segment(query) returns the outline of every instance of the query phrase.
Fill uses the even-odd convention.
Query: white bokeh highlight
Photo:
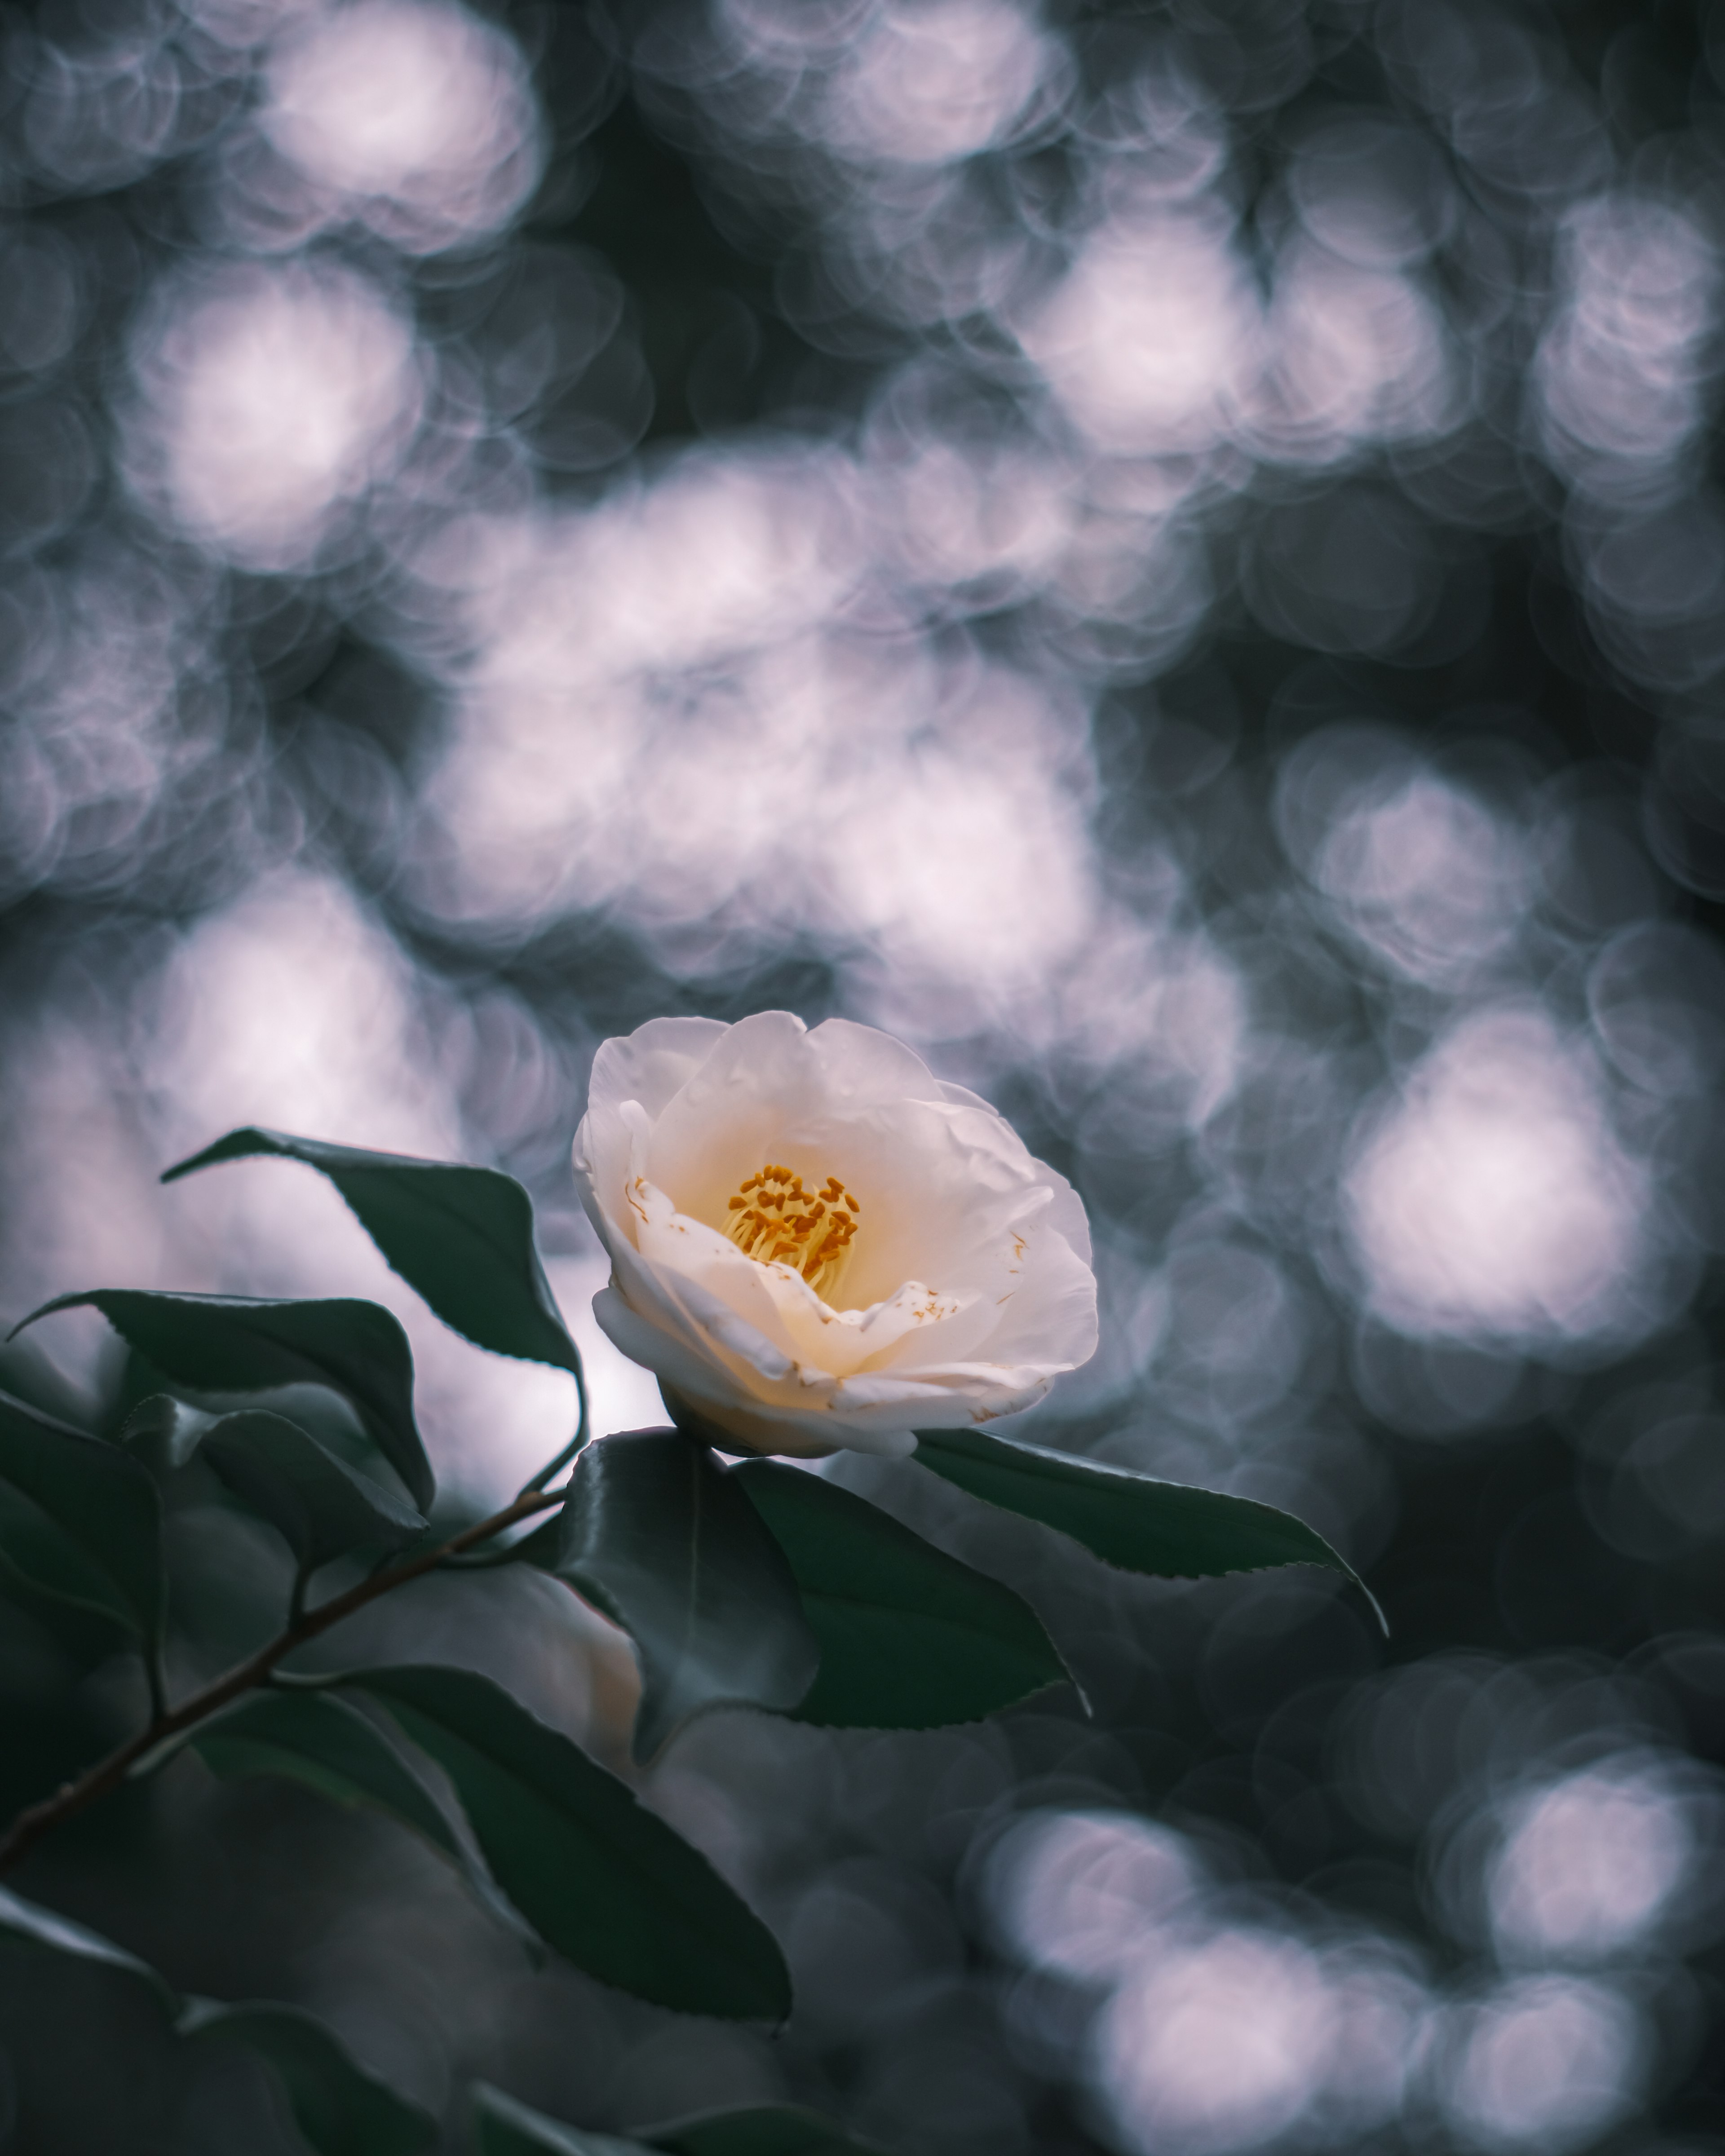
[[[1636,1328],[1643,1318],[1634,1292],[1646,1256],[1655,1198],[1649,1177],[1615,1136],[1587,1054],[1533,1007],[1499,1007],[1471,1014],[1449,1029],[1411,1072],[1392,1106],[1366,1128],[1347,1175],[1343,1208],[1373,1310],[1407,1332],[1549,1342]]]
[[[188,535],[245,568],[280,572],[309,564],[344,511],[400,462],[419,415],[425,383],[412,326],[375,284],[351,270],[310,258],[279,266],[241,265],[171,282],[159,291],[139,340],[136,364],[143,397],[134,429],[133,465],[141,483]]]
[[[519,49],[501,30],[444,0],[354,0],[290,23],[269,59],[259,125],[280,154],[334,202],[403,247],[419,253],[473,239],[502,227],[519,208],[539,175],[537,121]]]

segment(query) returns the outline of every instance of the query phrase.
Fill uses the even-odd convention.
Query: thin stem
[[[376,1573],[291,1623],[280,1635],[180,1706],[154,1716],[149,1726],[54,1793],[20,1813],[0,1843],[0,1872],[10,1867],[46,1832],[121,1785],[131,1765],[163,1740],[198,1723],[239,1697],[269,1680],[278,1664],[291,1652],[381,1596],[433,1570],[441,1560],[497,1534],[519,1521],[562,1502],[561,1495],[530,1488],[499,1512],[434,1548]]]
[[[546,1485],[583,1449],[588,1440],[590,1419],[588,1399],[583,1375],[578,1361],[573,1374],[577,1386],[579,1411],[576,1430],[571,1440],[523,1486],[521,1495],[543,1490]]]

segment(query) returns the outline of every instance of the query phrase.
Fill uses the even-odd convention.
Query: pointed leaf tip
[[[1057,1529],[1116,1568],[1161,1578],[1198,1578],[1303,1563],[1338,1572],[1363,1594],[1386,1637],[1389,1630],[1381,1606],[1352,1567],[1320,1534],[1294,1516],[1259,1501],[1160,1480],[1136,1471],[976,1430],[941,1430],[917,1432],[916,1463],[980,1499]]]
[[[410,1740],[442,1767],[454,1788],[493,1878],[547,1944],[602,1981],[660,2005],[724,2018],[781,2022],[791,2010],[789,1973],[773,1934],[701,1854],[638,1800],[631,1789],[489,1680],[467,1671],[426,1664],[352,1671],[341,1681],[377,1701]]]
[[[580,1373],[579,1354],[565,1326],[536,1252],[531,1201],[522,1185],[499,1169],[441,1163],[322,1142],[252,1127],[236,1130],[164,1172],[160,1180],[169,1183],[210,1166],[253,1157],[292,1160],[315,1168],[331,1183],[388,1264],[450,1328],[483,1349]]]

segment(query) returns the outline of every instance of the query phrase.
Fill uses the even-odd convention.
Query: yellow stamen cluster
[[[860,1203],[837,1178],[830,1175],[819,1192],[806,1190],[802,1178],[783,1165],[769,1164],[744,1182],[728,1202],[727,1233],[746,1255],[764,1264],[783,1263],[793,1266],[819,1295],[833,1286],[857,1229]]]

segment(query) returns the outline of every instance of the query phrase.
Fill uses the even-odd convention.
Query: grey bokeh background
[[[1394,1630],[1311,1576],[1160,1588],[1124,1580],[897,1467],[834,1471],[1035,1599],[1085,1684],[984,1727],[916,1738],[834,1736],[728,1714],[686,1732],[643,1786],[752,1896],[788,1945],[802,2003],[779,2037],[676,2020],[526,1963],[416,1846],[273,1784],[219,1786],[190,1761],[36,1856],[19,1884],[152,1954],[186,1987],[292,1998],[327,2014],[368,2062],[434,2103],[475,2071],[587,2126],[789,2092],[907,2152],[1706,2149],[1722,2138],[1725,1418],[1717,1397],[1725,1010],[1725,520],[1716,480],[1725,255],[1725,20],[1715,8],[1275,0],[1130,8],[825,0],[459,8],[429,0],[58,0],[0,13],[0,1306],[100,1284],[375,1295],[409,1325],[440,1471],[464,1503],[500,1495],[562,1441],[568,1380],[477,1355],[418,1312],[321,1183],[264,1163],[159,1191],[163,1165],[239,1122],[506,1167],[533,1188],[554,1284],[593,1361],[601,1428],[656,1419],[655,1389],[597,1339],[586,1306],[603,1276],[566,1166],[593,1045],[663,1010],[841,1012],[889,1027],[999,1104],[1084,1192],[1097,1231],[1105,1340],[1024,1434],[1298,1510],[1368,1572]],[[123,1987],[0,1954],[0,2145],[32,2153],[290,2147],[249,2067],[188,2068]],[[343,1645],[485,1666],[619,1766],[634,1683],[626,1650],[560,1588],[430,1586]],[[0,1609],[8,1799],[35,1794],[136,1712],[110,1643],[17,1597]],[[194,1505],[175,1524],[188,1606],[235,1645],[270,1621],[275,1553]],[[119,1378],[99,1327],[65,1317],[40,1339],[94,1414]]]

